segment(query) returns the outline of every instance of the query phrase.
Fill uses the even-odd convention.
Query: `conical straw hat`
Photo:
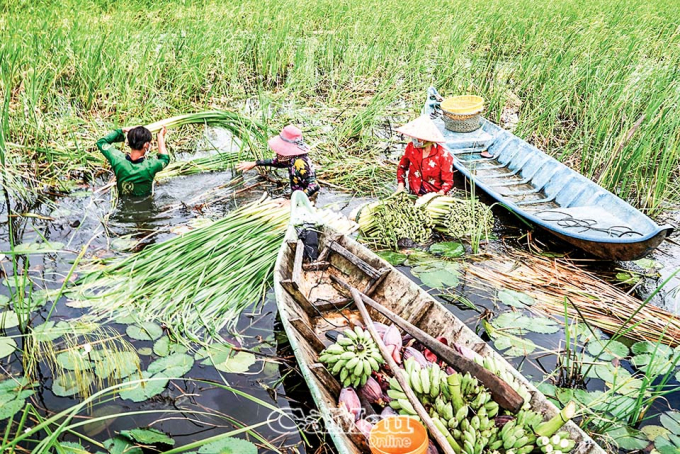
[[[397,129],[399,133],[418,139],[422,141],[441,143],[445,142],[445,139],[443,135],[434,123],[429,117],[424,115],[416,119]]]

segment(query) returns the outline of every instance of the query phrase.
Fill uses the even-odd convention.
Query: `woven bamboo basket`
[[[458,96],[445,99],[441,104],[441,108],[443,113],[443,119],[446,129],[455,132],[471,132],[481,127],[481,114],[484,108],[484,99],[478,96],[466,95],[464,96]]]

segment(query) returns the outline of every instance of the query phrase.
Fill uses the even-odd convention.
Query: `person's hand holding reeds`
[[[405,184],[403,183],[398,183],[397,189],[396,189],[395,193],[397,193],[401,192],[405,190]]]
[[[239,171],[244,172],[252,169],[256,166],[256,162],[254,161],[245,161],[247,162],[242,162],[237,165],[236,169]]]
[[[158,144],[159,154],[167,154],[167,152],[165,142],[165,137],[167,133],[167,128],[164,126],[158,131],[157,136],[157,140]]]

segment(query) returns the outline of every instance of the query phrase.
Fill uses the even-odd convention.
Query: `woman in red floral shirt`
[[[398,192],[405,189],[406,175],[408,172],[408,182],[409,192],[419,196],[434,192],[441,194],[447,194],[453,187],[453,158],[440,144],[445,142],[443,135],[429,117],[422,116],[396,130],[412,138],[412,142],[408,144],[399,164],[397,172]]]

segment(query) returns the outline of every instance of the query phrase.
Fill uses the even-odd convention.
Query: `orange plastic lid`
[[[427,432],[423,424],[414,418],[407,416],[394,416],[382,420],[373,427],[370,433],[369,443],[372,454],[424,454],[427,450],[429,441],[428,440]]]

